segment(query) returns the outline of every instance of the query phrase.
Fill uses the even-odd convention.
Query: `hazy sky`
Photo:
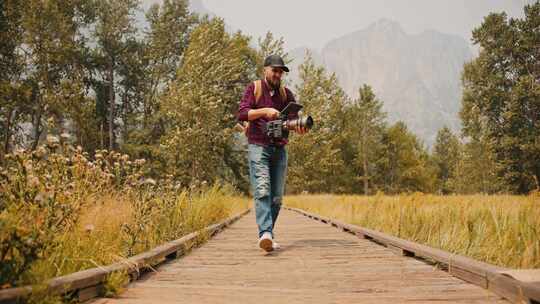
[[[390,19],[399,22],[407,33],[413,34],[429,29],[445,33],[458,35],[470,41],[472,29],[481,24],[483,17],[492,12],[506,11],[510,16],[519,17],[523,16],[523,6],[528,3],[532,3],[536,0],[348,0],[196,0],[191,0],[195,2],[201,2],[206,8],[224,19],[231,29],[239,29],[255,38],[264,35],[267,31],[271,31],[277,36],[284,36],[287,49],[303,46],[319,49],[330,40],[351,32],[365,28],[370,24],[382,18]],[[142,0],[143,4],[160,2],[160,0]]]
[[[490,12],[506,11],[510,16],[522,16],[523,6],[527,3],[532,3],[532,0],[376,0],[334,0],[330,1],[298,0],[202,0],[203,4],[211,11],[224,18],[227,24],[234,29],[239,29],[255,37],[261,36],[269,30],[278,36],[283,36],[289,49],[301,46],[306,46],[320,49],[327,41],[351,32],[362,29],[378,19],[385,18],[399,22],[408,33],[417,33],[427,29],[433,29],[444,33],[455,34],[470,40],[471,30],[482,22],[483,17]]]

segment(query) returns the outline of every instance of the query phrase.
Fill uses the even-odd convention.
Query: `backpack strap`
[[[280,88],[280,96],[281,96],[283,101],[286,102],[287,100],[287,92],[285,86],[281,85]]]
[[[255,103],[259,103],[258,102],[262,96],[262,80],[258,80],[254,81],[254,89]],[[286,102],[287,100],[287,94],[286,87],[282,85],[281,85],[279,89],[280,96],[281,96],[283,101]]]
[[[255,103],[258,103],[262,95],[262,82],[261,80],[258,80],[254,81],[254,89]]]

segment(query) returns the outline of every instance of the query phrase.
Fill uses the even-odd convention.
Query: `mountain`
[[[446,125],[455,131],[459,130],[460,122],[458,117],[461,95],[460,75],[464,63],[472,59],[472,53],[469,45],[463,38],[434,31],[426,31],[416,35],[407,34],[398,23],[386,19],[382,19],[359,31],[354,32],[328,42],[319,53],[311,50],[316,62],[323,65],[329,72],[335,72],[338,77],[340,84],[351,97],[357,98],[360,85],[367,83],[373,87],[377,95],[384,103],[384,109],[388,112],[390,123],[401,119],[429,146],[433,145],[438,129]],[[300,48],[288,52],[294,60],[290,67],[296,68],[304,59],[306,48]],[[298,82],[298,76],[296,70],[290,77],[292,82]]]

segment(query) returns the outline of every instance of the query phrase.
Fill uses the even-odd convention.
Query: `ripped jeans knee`
[[[254,194],[254,198],[257,199],[262,199],[271,195],[271,192],[270,177],[260,173],[258,171],[255,177]]]

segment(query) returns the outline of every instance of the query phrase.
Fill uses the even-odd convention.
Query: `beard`
[[[279,79],[272,79],[272,77],[267,77],[266,80],[269,85],[274,89],[279,89],[281,84],[281,80]]]

